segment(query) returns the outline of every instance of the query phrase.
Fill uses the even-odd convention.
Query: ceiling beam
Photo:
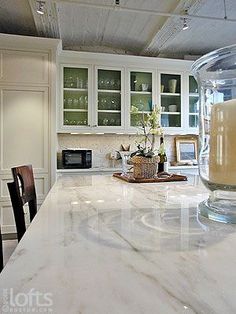
[[[183,17],[187,18],[188,24],[192,16],[200,9],[200,8],[206,0],[189,0],[185,1],[181,0],[175,9],[173,13],[170,13],[170,17],[166,19],[162,27],[156,31],[156,32],[148,42],[142,51],[141,55],[157,56],[160,52],[161,48],[169,42],[174,38],[175,38],[178,33],[182,31],[183,23]],[[184,12],[179,14],[178,12]],[[181,14],[181,17],[178,16]]]
[[[84,2],[77,0],[53,0],[53,2],[58,3],[66,3],[77,4],[78,6],[85,7],[95,8],[100,9],[115,10],[118,12],[123,12],[121,11],[136,13],[140,14],[144,14],[169,17],[175,17],[182,18],[186,17],[186,13],[172,13],[164,12],[156,10],[146,9],[132,8],[118,5],[96,4],[97,3]],[[236,23],[236,19],[231,19],[227,18],[226,20],[224,16],[221,17],[207,16],[188,14],[188,17],[192,19],[212,20],[216,21],[220,21],[231,22]],[[184,1],[189,3],[189,0]],[[202,0],[205,1],[207,0]]]
[[[45,12],[42,16],[36,12],[38,5],[37,0],[28,0],[31,9],[35,24],[37,30],[38,36],[43,37],[56,38],[60,38],[60,31],[58,19],[57,8],[55,1],[49,0],[45,1]]]

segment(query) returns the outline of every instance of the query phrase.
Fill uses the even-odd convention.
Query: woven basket
[[[131,158],[131,160],[133,164],[133,177],[137,179],[144,178],[154,178],[157,172],[157,165],[159,161],[159,157],[157,156],[150,158],[139,156],[135,156]]]

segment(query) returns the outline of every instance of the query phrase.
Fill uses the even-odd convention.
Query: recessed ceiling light
[[[37,1],[37,8],[36,12],[41,15],[43,15],[45,12],[44,13],[45,9],[45,2],[43,1]]]

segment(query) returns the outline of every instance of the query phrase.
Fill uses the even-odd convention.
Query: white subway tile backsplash
[[[62,149],[69,148],[85,148],[92,149],[93,153],[93,167],[103,167],[107,168],[115,166],[115,167],[119,167],[121,161],[114,161],[110,159],[110,153],[114,151],[119,151],[121,148],[121,144],[126,145],[131,145],[131,149],[133,152],[136,148],[136,142],[140,142],[141,136],[135,135],[108,134],[100,135],[95,134],[93,135],[89,135],[79,134],[75,135],[67,134],[58,134],[58,152],[60,153]],[[167,155],[169,161],[174,161],[176,158],[175,145],[174,140],[175,136],[165,136],[165,142]],[[157,149],[159,145],[159,139],[157,139]]]

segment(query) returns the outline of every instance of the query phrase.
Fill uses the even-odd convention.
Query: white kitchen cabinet
[[[148,114],[154,105],[159,103],[162,107],[161,119],[165,134],[178,134],[197,133],[197,112],[192,112],[197,95],[192,89],[196,90],[196,85],[192,76],[190,78],[190,69],[193,61],[158,58],[117,55],[98,53],[72,52],[62,51],[59,57],[60,72],[59,93],[60,105],[58,115],[58,132],[85,133],[136,133],[142,113]],[[63,67],[69,67],[71,66],[77,68],[88,68],[88,90],[84,91],[88,96],[88,107],[75,110],[68,108],[68,113],[65,114],[64,97],[65,91],[63,71]],[[170,88],[171,83],[176,85],[175,90]],[[66,121],[63,120],[63,116],[71,117]],[[72,105],[74,100],[69,100]],[[137,113],[132,112],[133,108]],[[80,92],[75,90],[74,93]],[[80,110],[83,109],[84,113]]]
[[[65,130],[73,131],[73,129],[85,129],[91,127],[92,121],[92,88],[91,67],[87,66],[70,64],[71,65],[61,65],[60,78],[60,104],[59,121],[61,130]]]
[[[124,72],[122,68],[100,66],[96,67],[88,66],[80,64],[63,64],[61,66],[60,93],[59,127],[59,131],[66,132],[103,132],[107,132],[112,133],[124,129]]]
[[[184,114],[183,107],[183,73],[170,71],[165,71],[159,72],[160,91],[159,96],[159,103],[161,106],[161,124],[163,128],[171,130],[174,132],[178,132],[178,130],[183,129],[184,125],[183,112]]]
[[[93,126],[101,131],[107,132],[105,131],[111,132],[111,130],[117,131],[124,128],[124,72],[123,68],[117,67],[113,67],[95,66],[95,90],[94,117],[94,122]]]
[[[19,164],[25,164],[32,163],[35,172],[48,173],[49,162],[48,158],[49,152],[49,126],[48,122],[49,118],[49,109],[48,88],[40,87],[23,87],[12,86],[0,88],[1,102],[1,109],[0,114],[2,119],[0,123],[1,145],[1,150],[2,154],[0,155],[1,173],[5,173],[12,167]]]
[[[2,233],[15,233],[15,224],[7,185],[12,179],[11,168],[17,166],[24,164],[32,164],[34,173],[38,204],[38,209],[46,196],[55,178],[55,165],[56,161],[55,154],[55,141],[56,123],[55,119],[56,105],[56,58],[57,48],[60,42],[59,40],[7,35],[0,34],[0,153],[0,220]]]
[[[9,84],[25,85],[30,84],[38,84],[40,85],[49,83],[49,55],[48,53],[28,51],[4,50],[0,50],[0,83]]]
[[[47,87],[31,87],[15,86],[11,85],[6,87],[0,87],[1,101],[1,107],[0,114],[1,118],[0,127],[0,139],[1,137],[0,148],[1,152],[0,159],[0,203],[4,202],[1,216],[3,220],[2,227],[3,233],[10,232],[12,226],[12,233],[15,229],[12,217],[12,210],[7,187],[7,182],[12,181],[12,175],[10,169],[15,166],[26,164],[32,164],[34,171],[37,195],[39,204],[43,201],[49,189],[50,163],[49,143],[50,139],[49,132],[49,100]],[[3,224],[7,220],[7,225]]]
[[[128,68],[127,75],[128,83],[126,87],[126,93],[127,97],[126,101],[127,107],[126,113],[127,119],[126,118],[127,129],[135,132],[140,125],[140,122],[142,118],[142,115],[147,115],[152,111],[153,107],[157,102],[156,95],[156,72],[155,70],[139,68]]]
[[[188,128],[194,132],[195,133],[198,127],[199,121],[199,101],[198,86],[196,81],[193,76],[190,75],[188,81],[188,88],[189,98],[188,105],[189,103],[188,109],[188,113],[189,119],[188,124]]]

